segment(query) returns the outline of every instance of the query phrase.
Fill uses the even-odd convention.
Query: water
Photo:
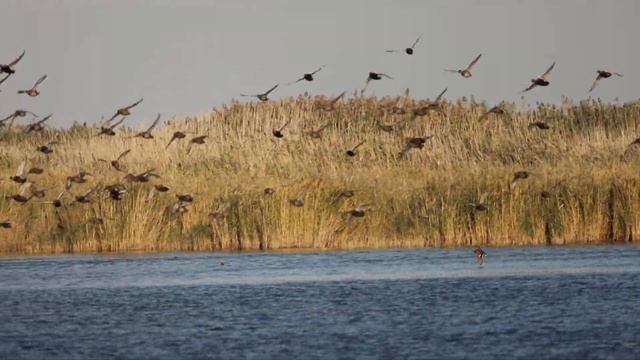
[[[504,358],[640,359],[640,246],[596,246],[487,249],[486,265],[478,267],[470,249],[444,250],[406,250],[288,254],[280,253],[125,255],[121,256],[62,256],[0,259],[0,359],[176,359],[180,358],[215,359],[249,358],[334,359],[376,358],[391,359]]]

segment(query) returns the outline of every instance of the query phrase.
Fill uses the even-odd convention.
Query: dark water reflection
[[[289,358],[299,359],[370,358],[416,359],[469,358],[581,359],[588,358],[640,359],[640,247],[595,246],[587,247],[489,249],[484,267],[477,266],[470,250],[414,250],[291,254],[183,254],[17,258],[0,260],[0,359],[64,359]]]

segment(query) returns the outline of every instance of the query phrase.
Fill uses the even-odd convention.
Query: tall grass
[[[155,131],[153,140],[133,139],[133,129],[120,130],[115,137],[95,137],[96,130],[83,125],[26,134],[18,126],[0,134],[0,193],[15,194],[19,186],[8,179],[23,160],[46,169],[45,174],[28,176],[37,186],[48,188],[47,200],[56,197],[63,189],[65,178],[83,169],[95,175],[86,184],[75,184],[71,191],[74,195],[98,184],[122,183],[124,174],[95,159],[112,159],[128,147],[133,151],[122,162],[132,173],[154,168],[161,178],[148,183],[125,183],[128,191],[120,201],[110,200],[103,191],[91,204],[72,203],[72,196],[65,195],[66,206],[57,209],[35,198],[23,205],[7,199],[0,199],[0,217],[16,221],[12,229],[0,229],[0,253],[22,253],[205,250],[320,248],[449,247],[479,245],[572,244],[618,242],[637,242],[640,220],[640,146],[628,146],[639,135],[640,103],[605,103],[594,99],[574,103],[565,99],[561,105],[538,104],[534,107],[503,104],[511,116],[493,116],[477,121],[489,106],[467,99],[444,103],[444,115],[434,112],[406,123],[389,133],[378,126],[408,119],[411,115],[396,115],[389,111],[394,105],[409,109],[420,103],[412,98],[353,98],[339,102],[333,112],[321,111],[315,106],[328,98],[302,96],[264,103],[232,103],[208,114],[174,119]],[[397,157],[407,137],[433,135],[423,149],[412,149],[404,160]],[[176,193],[191,193],[196,198],[184,214],[172,214]],[[348,217],[344,212],[360,204],[371,204],[363,218]],[[195,145],[188,156],[185,150],[189,137],[208,134],[205,145]],[[60,141],[49,156],[34,151],[37,146],[52,140]],[[147,201],[153,183],[163,183],[172,189]],[[164,148],[174,130],[189,131],[188,137]],[[487,192],[487,212],[475,211],[470,205]],[[303,207],[295,207],[288,202],[307,186]],[[319,140],[304,134],[326,123],[330,124]],[[366,141],[355,158],[346,156],[344,151],[362,140]],[[273,138],[271,131],[291,119],[282,139]],[[510,186],[515,171],[528,170],[531,176]],[[550,130],[529,128],[530,122],[546,120]],[[353,190],[352,198],[338,197],[339,192]],[[271,196],[263,194],[266,186],[276,190]]]

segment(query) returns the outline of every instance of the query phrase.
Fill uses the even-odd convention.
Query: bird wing
[[[151,131],[156,127],[160,120],[161,115],[159,114],[158,113],[157,117],[152,124],[146,131],[146,132],[150,132]]]
[[[114,129],[118,126],[123,123],[126,117],[122,117],[121,119],[109,127],[109,129],[113,130]]]
[[[5,77],[0,80],[0,84],[1,84],[7,80],[11,75],[12,74],[7,74]]]
[[[10,67],[15,66],[24,56],[26,52],[24,49],[20,56],[10,63],[7,65]]]
[[[24,173],[25,168],[26,164],[26,160],[23,160],[19,166],[16,172],[16,176],[22,176]]]
[[[44,75],[38,79],[33,86],[33,90],[34,89],[40,85],[40,84],[46,80],[47,76],[48,75]]]
[[[610,72],[613,74],[619,77],[623,77],[623,75],[619,73],[615,72]],[[1,81],[0,83],[1,85]]]
[[[601,78],[601,77],[602,76],[598,75],[595,80],[594,80],[590,89],[589,88],[589,92],[591,92],[595,89],[599,82]]]
[[[323,65],[314,71],[309,74],[314,75],[323,69],[326,65],[325,63],[324,65]]]
[[[277,84],[264,93],[264,95],[268,95],[273,91],[280,85],[278,84]]]
[[[447,92],[448,88],[445,88],[438,96],[435,100],[434,102],[436,103],[440,102],[440,101],[445,93]]]
[[[527,92],[536,87],[538,85],[534,83],[533,83],[530,85],[525,89],[520,92],[522,93]]]
[[[546,79],[546,77],[550,74],[554,67],[556,63],[554,61],[551,66],[540,76],[540,79]]]
[[[450,69],[444,69],[445,72],[458,73],[458,70]]]
[[[394,78],[386,74],[382,73],[378,73],[379,76],[381,76],[385,77],[389,79],[393,79]]]
[[[420,40],[421,40],[422,34],[420,34],[411,46],[410,48],[412,49],[417,45]]]
[[[51,118],[53,114],[50,114],[46,116],[45,117],[38,121],[37,122],[36,124],[41,124],[45,122]]]
[[[30,182],[25,182],[19,189],[18,194],[24,196],[25,196],[27,190],[31,187],[32,183]]]
[[[353,147],[353,151],[354,150],[358,148],[363,145],[366,141],[367,140],[363,140],[355,146]]]
[[[290,119],[286,121],[284,125],[282,125],[279,129],[279,131],[283,131],[290,123],[291,121]]]
[[[125,107],[126,108],[123,108],[128,110],[136,106],[142,102],[143,100],[143,98],[140,99],[134,103],[130,105]]]
[[[467,67],[465,70],[470,71],[475,64],[477,63],[482,55],[483,54],[479,54]]]
[[[304,76],[302,77],[297,79],[297,80],[287,83],[286,85],[291,85],[299,82],[305,80]],[[241,96],[246,96],[242,94],[241,94]]]
[[[126,150],[119,155],[116,159],[118,161],[120,160],[125,156],[130,153],[131,149],[128,149]]]
[[[344,90],[343,92],[333,99],[331,100],[330,104],[333,105],[341,99],[346,93]]]
[[[390,53],[394,53],[402,51],[403,50],[385,50],[385,52]]]

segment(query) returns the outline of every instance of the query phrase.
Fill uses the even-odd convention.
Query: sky
[[[560,102],[562,94],[574,99],[586,98],[597,68],[618,71],[625,77],[603,80],[592,95],[607,100],[633,100],[640,97],[640,49],[636,38],[640,31],[640,0],[426,0],[422,1],[392,0],[180,0],[3,0],[0,16],[0,33],[4,34],[0,52],[0,63],[9,63],[25,48],[27,54],[17,67],[17,74],[0,86],[0,118],[21,107],[42,116],[53,113],[51,125],[66,126],[76,122],[95,122],[143,96],[144,101],[127,121],[134,127],[151,122],[159,112],[165,120],[175,115],[194,115],[238,98],[240,93],[259,93],[280,82],[272,99],[304,93],[332,95],[361,88],[369,71],[382,72],[394,77],[369,84],[367,95],[398,95],[408,87],[415,98],[433,98],[446,86],[448,99],[472,95],[491,104],[504,100],[520,100],[520,92],[555,60],[557,64],[549,79],[552,85],[525,93],[526,101]],[[442,71],[446,68],[464,68],[479,52],[483,54],[470,79]],[[28,88],[43,74],[49,75],[36,99],[15,93],[18,89]],[[284,85],[327,63],[313,82]],[[384,50],[410,46],[423,33],[412,57]]]

